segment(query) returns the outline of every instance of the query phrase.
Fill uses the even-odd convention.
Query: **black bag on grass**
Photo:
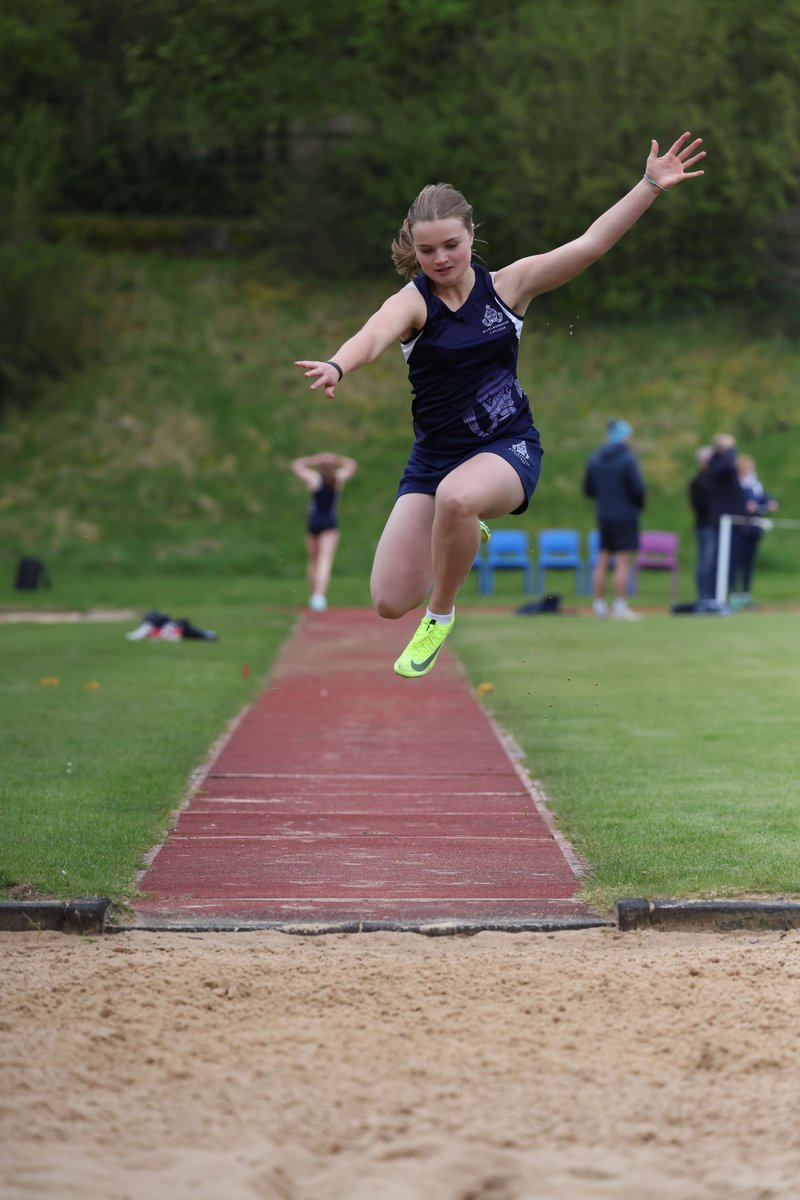
[[[548,594],[542,597],[539,601],[526,604],[519,607],[514,611],[518,615],[531,615],[556,614],[560,612],[561,597],[557,595]]]
[[[50,588],[50,577],[44,563],[39,558],[24,556],[19,560],[15,585],[17,590],[34,591],[40,586]]]

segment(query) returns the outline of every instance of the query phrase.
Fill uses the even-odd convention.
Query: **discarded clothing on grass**
[[[549,594],[542,597],[541,600],[523,605],[519,607],[515,610],[516,615],[535,615],[559,613],[560,609],[561,599],[559,595],[553,595]]]
[[[145,615],[141,624],[134,630],[126,634],[127,641],[146,640],[180,641],[184,639],[199,639],[213,641],[218,640],[218,636],[215,632],[198,627],[185,618],[177,620],[162,612],[152,610]]]

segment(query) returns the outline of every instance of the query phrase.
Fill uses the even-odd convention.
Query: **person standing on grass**
[[[737,554],[733,575],[733,591],[730,598],[731,605],[740,608],[752,607],[752,577],[759,544],[762,536],[762,526],[755,521],[751,524],[739,527]],[[767,494],[758,477],[754,459],[748,455],[739,455],[736,460],[737,472],[742,490],[746,515],[753,518],[764,517],[780,508],[778,501]]]
[[[690,506],[693,511],[697,559],[696,563],[695,578],[698,600],[711,600],[715,594],[715,576],[716,536],[711,515],[711,486],[708,465],[712,452],[711,446],[702,446],[696,451],[697,471],[690,481],[688,489]]]
[[[714,543],[714,561],[713,572],[715,597],[719,552],[720,523],[723,515],[742,517],[746,515],[745,495],[741,485],[737,468],[736,438],[732,435],[721,431],[712,440],[712,452],[706,468],[710,487],[710,514]],[[732,524],[729,551],[728,590],[733,586],[740,541],[740,525]]]
[[[614,560],[612,585],[613,595],[611,617],[624,620],[639,620],[641,615],[628,607],[627,594],[632,562],[638,549],[640,516],[645,504],[646,490],[638,462],[630,447],[633,430],[627,421],[615,419],[608,422],[606,443],[593,453],[587,464],[583,486],[584,494],[595,501],[597,523],[599,534],[599,551],[593,577],[593,610],[596,616],[605,618],[610,614],[605,596],[610,563]]]
[[[703,171],[689,169],[705,157],[700,140],[685,132],[662,156],[653,140],[642,179],[578,238],[548,252],[524,257],[492,273],[473,258],[474,227],[471,205],[449,184],[429,185],[416,197],[391,248],[395,267],[409,282],[391,297],[327,360],[297,360],[313,390],[322,389],[331,400],[342,378],[377,358],[399,340],[409,372],[415,440],[392,510],[377,546],[371,580],[372,601],[379,615],[394,620],[428,601],[428,608],[408,646],[393,665],[396,673],[410,679],[430,672],[446,638],[453,629],[457,594],[473,565],[480,539],[489,537],[484,520],[526,511],[538,481],[542,451],[527,398],[517,378],[517,350],[525,312],[535,296],[562,286],[604,255],[666,191]]]
[[[344,484],[356,474],[357,464],[354,459],[328,452],[322,452],[315,455],[297,458],[291,464],[292,471],[306,486],[310,493],[306,534],[307,568],[310,595],[309,606],[313,611],[322,612],[327,608],[327,592],[339,539],[338,516],[338,502]]]

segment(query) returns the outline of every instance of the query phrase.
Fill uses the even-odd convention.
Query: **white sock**
[[[628,607],[628,602],[624,599],[615,599],[613,603],[613,612],[620,612],[627,611]]]
[[[434,619],[438,624],[447,625],[453,620],[455,610],[454,609],[448,614],[438,614],[431,611],[429,607],[426,610],[426,619]]]

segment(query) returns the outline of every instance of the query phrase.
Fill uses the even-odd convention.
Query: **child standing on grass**
[[[472,258],[474,230],[472,208],[450,184],[428,185],[413,202],[391,251],[397,271],[408,280],[329,360],[299,360],[313,391],[322,388],[332,400],[341,378],[377,358],[398,339],[409,371],[415,440],[393,507],[376,550],[371,581],[373,604],[381,617],[398,618],[428,600],[427,610],[411,641],[394,665],[395,673],[412,679],[429,673],[454,623],[456,597],[473,564],[480,539],[488,536],[483,520],[526,511],[538,481],[542,451],[528,401],[517,378],[517,350],[525,312],[533,297],[562,286],[606,253],[665,191],[704,172],[688,170],[706,155],[687,131],[662,156],[653,140],[642,179],[578,238],[551,251],[517,260],[492,274]]]
[[[338,500],[345,483],[356,474],[357,464],[354,459],[329,452],[322,452],[315,455],[296,458],[291,465],[292,472],[306,485],[310,494],[307,520],[306,543],[308,565],[307,570],[310,596],[308,605],[313,611],[322,612],[327,608],[327,592],[339,539],[338,516]]]

